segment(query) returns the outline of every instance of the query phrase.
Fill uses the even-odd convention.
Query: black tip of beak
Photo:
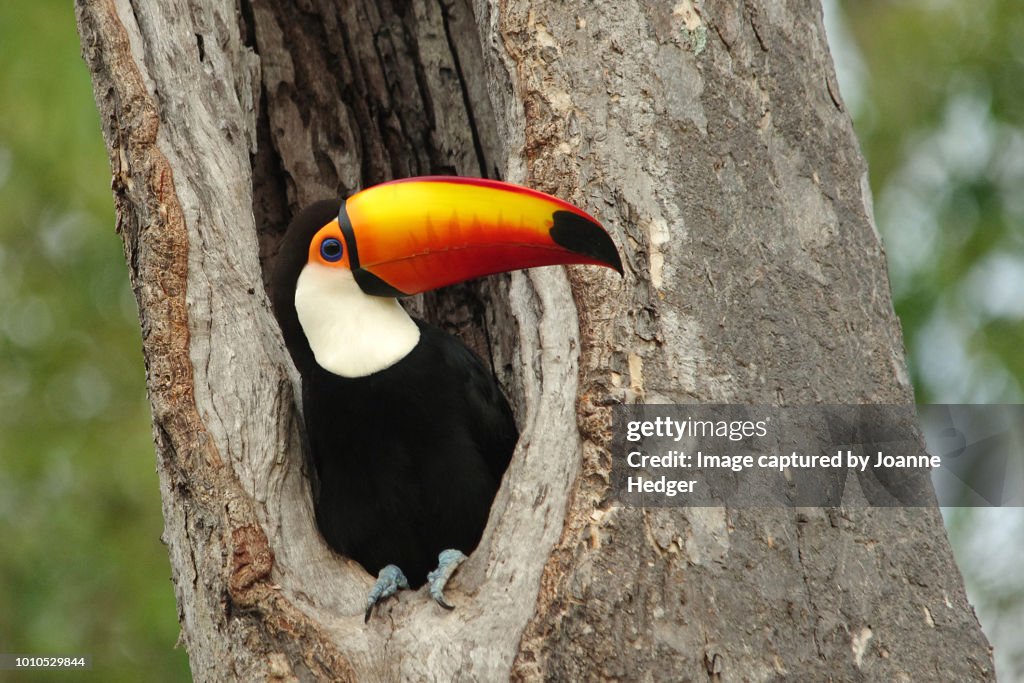
[[[621,259],[613,242],[607,232],[598,224],[570,211],[555,211],[553,215],[554,223],[549,233],[554,242],[566,249],[592,258],[613,268],[621,275],[624,275]]]

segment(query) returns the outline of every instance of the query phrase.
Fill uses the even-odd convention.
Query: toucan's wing
[[[467,425],[483,459],[496,481],[500,481],[509,463],[518,439],[518,433],[512,411],[498,383],[481,359],[456,338],[430,325],[420,323],[421,333],[435,338],[436,343],[445,347],[446,362],[450,365],[452,375],[459,378],[466,415],[471,416]]]
[[[479,421],[474,434],[481,446],[481,450],[490,469],[498,481],[500,481],[510,461],[518,439],[518,434],[512,411],[497,381],[476,355],[466,348],[466,353],[471,357],[474,368],[470,375],[467,390],[467,399],[483,407],[478,413]]]

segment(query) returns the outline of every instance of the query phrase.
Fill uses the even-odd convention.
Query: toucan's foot
[[[379,571],[377,580],[367,599],[367,605],[364,618],[364,623],[368,622],[374,607],[377,603],[393,595],[400,589],[405,589],[409,588],[408,580],[400,569],[395,565],[387,565]]]
[[[427,578],[429,582],[429,595],[442,607],[449,610],[455,608],[445,600],[444,589],[447,583],[456,570],[466,558],[465,554],[456,549],[449,549],[439,553],[439,563],[437,568],[428,574]]]

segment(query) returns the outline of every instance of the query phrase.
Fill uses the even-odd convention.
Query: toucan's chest
[[[469,353],[458,341],[409,319],[417,329],[416,343],[395,362],[380,370],[362,376],[346,377],[326,370],[318,363],[302,372],[304,404],[307,424],[322,433],[324,447],[332,451],[342,444],[358,444],[379,450],[395,447],[406,448],[408,443],[423,450],[435,443],[447,444],[465,439],[476,430],[475,416],[488,407],[473,403],[469,384],[484,369],[465,363]],[[496,398],[504,404],[504,398],[497,394]]]

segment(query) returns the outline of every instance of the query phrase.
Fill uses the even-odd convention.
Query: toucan
[[[443,595],[446,581],[481,539],[492,503],[519,437],[511,409],[498,383],[479,358],[458,339],[407,314],[397,299],[485,275],[531,267],[573,263],[606,266],[622,272],[621,260],[610,236],[594,218],[571,204],[538,191],[494,180],[436,176],[390,181],[358,192],[344,200],[322,200],[298,212],[284,234],[271,277],[272,301],[288,349],[301,378],[306,440],[315,475],[313,498],[317,525],[328,545],[378,577],[365,605],[364,620],[368,621],[375,604],[402,589],[430,583],[429,594],[441,607],[452,608]]]

